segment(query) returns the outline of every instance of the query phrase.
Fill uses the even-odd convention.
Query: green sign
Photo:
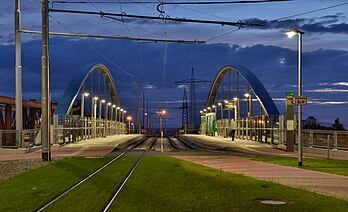
[[[286,92],[286,96],[288,97],[289,96],[294,96],[294,92]]]

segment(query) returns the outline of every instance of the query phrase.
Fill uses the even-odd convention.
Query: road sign
[[[292,96],[290,97],[294,96],[294,92],[286,92],[286,96],[289,97],[287,96]]]
[[[306,97],[308,96],[296,96],[295,95],[294,100],[295,105],[307,105],[308,98]]]

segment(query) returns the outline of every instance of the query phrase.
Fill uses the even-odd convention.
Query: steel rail
[[[95,38],[113,39],[118,40],[125,40],[138,41],[153,42],[155,43],[160,42],[175,43],[194,44],[201,44],[205,43],[205,41],[193,40],[184,40],[166,39],[146,38],[127,37],[117,36],[97,35],[86,34],[76,33],[71,33],[53,32],[49,32],[50,35],[60,36],[71,37],[76,37]],[[34,34],[42,34],[42,32],[40,31],[26,30],[20,30],[21,33]]]
[[[122,182],[119,185],[112,195],[108,201],[101,210],[101,211],[105,212],[108,211],[112,204],[123,188],[126,184],[129,179],[146,153],[147,153],[149,149],[157,139],[156,136],[155,138],[138,159]]]
[[[264,26],[264,24],[259,24],[245,23],[241,21],[236,22],[218,21],[203,20],[195,19],[176,18],[164,17],[158,16],[160,17],[154,16],[135,15],[131,15],[123,13],[112,13],[99,11],[99,12],[90,11],[72,10],[53,9],[49,9],[49,12],[68,13],[77,14],[81,14],[98,15],[102,17],[112,16],[121,17],[123,22],[124,17],[141,19],[145,19],[160,20],[164,21],[185,22],[196,23],[213,24],[235,26],[241,27],[246,26],[250,27],[253,26]]]
[[[79,186],[92,177],[108,166],[114,162],[122,156],[131,150],[133,147],[129,149],[128,149],[121,153],[116,157],[89,175],[85,178],[80,181],[68,189],[52,200],[36,211],[39,212],[40,212],[46,209],[54,203],[56,202],[64,196]],[[138,143],[140,143],[144,142],[147,138],[144,139],[139,141]]]

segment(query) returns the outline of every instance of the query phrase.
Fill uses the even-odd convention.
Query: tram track
[[[110,206],[122,189],[136,168],[146,153],[154,144],[157,138],[155,137],[145,137],[140,140],[136,140],[131,142],[130,143],[125,145],[127,147],[123,151],[113,158],[113,159],[102,166],[77,183],[72,186],[53,199],[37,210],[35,210],[39,212],[44,211],[68,194],[72,191],[79,187],[81,185],[85,183],[93,177],[100,173],[107,167],[108,167],[127,153],[134,150],[145,143],[148,140],[150,140],[149,144],[145,150],[143,150],[143,152],[136,162],[132,167],[126,176],[117,187],[112,194],[107,202],[103,207],[101,211],[107,211]],[[114,152],[120,148],[115,148],[110,152]]]

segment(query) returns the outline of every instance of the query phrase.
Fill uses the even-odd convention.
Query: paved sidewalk
[[[274,182],[285,185],[310,191],[343,199],[348,201],[348,177],[344,176],[313,171],[297,168],[265,163],[235,156],[178,156],[175,158],[178,158],[206,166],[230,172],[241,174],[263,180]]]
[[[113,148],[122,143],[131,139],[138,138],[144,135],[140,135],[137,134],[133,135],[121,135],[109,136],[105,138],[98,138],[87,140],[80,141],[62,146],[54,145],[52,147],[52,157],[76,156],[103,156],[108,154]],[[25,159],[36,158],[41,158],[42,152],[40,148],[39,150],[25,154],[23,153],[6,153],[0,154],[0,161],[11,160]]]
[[[243,149],[247,152],[259,153],[264,154],[270,155],[287,156],[296,156],[299,154],[296,150],[293,152],[286,152],[285,147],[281,148],[267,143],[262,143],[254,141],[240,139],[236,139],[233,141],[231,141],[231,138],[225,138],[217,136],[209,136],[193,134],[188,134],[182,135],[187,137],[198,142],[209,144],[213,144],[219,146],[227,148],[225,149],[232,148],[238,148]],[[305,146],[303,154],[304,156],[326,158],[327,156],[327,149],[311,148]],[[348,151],[338,150],[330,150],[330,159],[348,160]]]

